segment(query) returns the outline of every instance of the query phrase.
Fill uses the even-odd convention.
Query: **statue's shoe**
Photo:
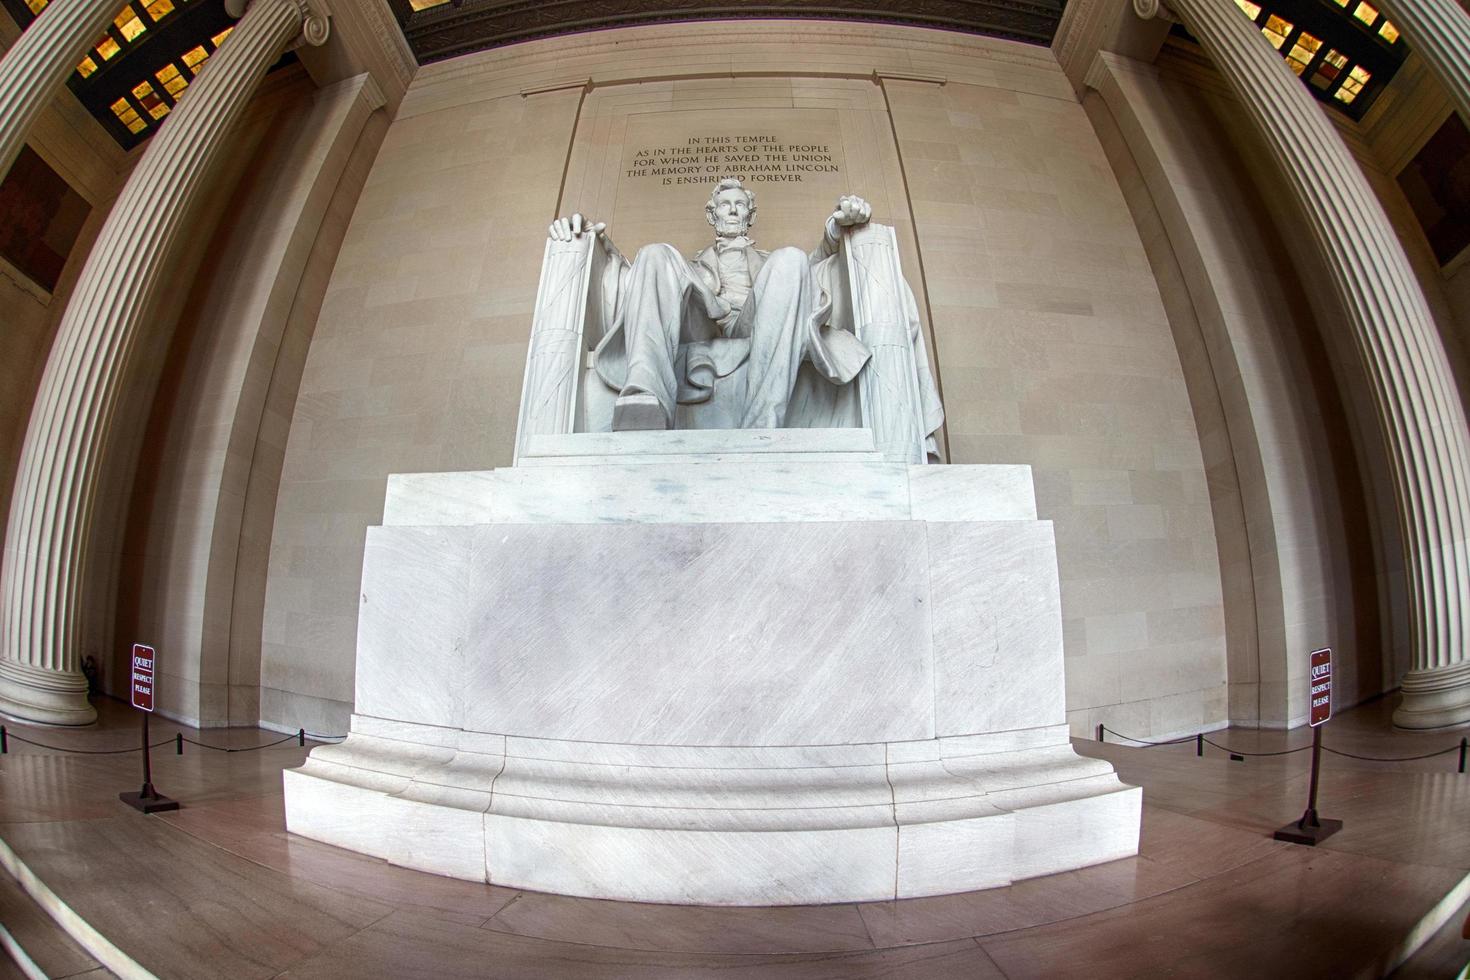
[[[613,431],[665,430],[669,427],[668,420],[656,396],[644,392],[619,396],[614,403],[612,426]]]

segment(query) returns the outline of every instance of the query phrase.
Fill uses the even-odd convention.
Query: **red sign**
[[[150,712],[154,711],[154,682],[155,652],[153,648],[142,644],[135,644],[132,649],[131,700],[133,706],[142,710]]]
[[[1332,711],[1331,686],[1332,672],[1330,648],[1313,651],[1310,655],[1310,694],[1309,723],[1311,727],[1319,726],[1330,719]]]

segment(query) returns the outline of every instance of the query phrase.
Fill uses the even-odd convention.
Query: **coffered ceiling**
[[[759,18],[805,18],[874,21],[958,31],[1049,45],[1060,20],[1064,0],[772,0],[745,3],[741,0],[387,0],[420,64],[535,38],[657,22]]]

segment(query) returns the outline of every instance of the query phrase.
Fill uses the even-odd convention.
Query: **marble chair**
[[[834,385],[803,363],[788,416],[788,427],[821,429],[866,428],[873,432],[875,445],[886,461],[910,463],[937,461],[937,448],[930,434],[922,392],[932,384],[922,333],[908,328],[918,317],[902,273],[894,228],[873,222],[843,229],[839,242],[839,287],[833,298],[832,325],[853,332],[872,352],[872,358],[850,385]],[[612,317],[597,289],[609,260],[591,235],[564,242],[548,240],[543,261],[519,415],[515,458],[519,460],[534,437],[611,431],[614,393],[596,374],[594,352]],[[718,380],[708,401],[678,405],[676,430],[735,428],[745,387],[745,364]]]

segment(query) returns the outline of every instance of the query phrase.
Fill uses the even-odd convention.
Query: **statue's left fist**
[[[872,210],[870,205],[860,197],[853,195],[843,195],[838,201],[832,216],[838,226],[845,227],[864,224],[871,220]]]

